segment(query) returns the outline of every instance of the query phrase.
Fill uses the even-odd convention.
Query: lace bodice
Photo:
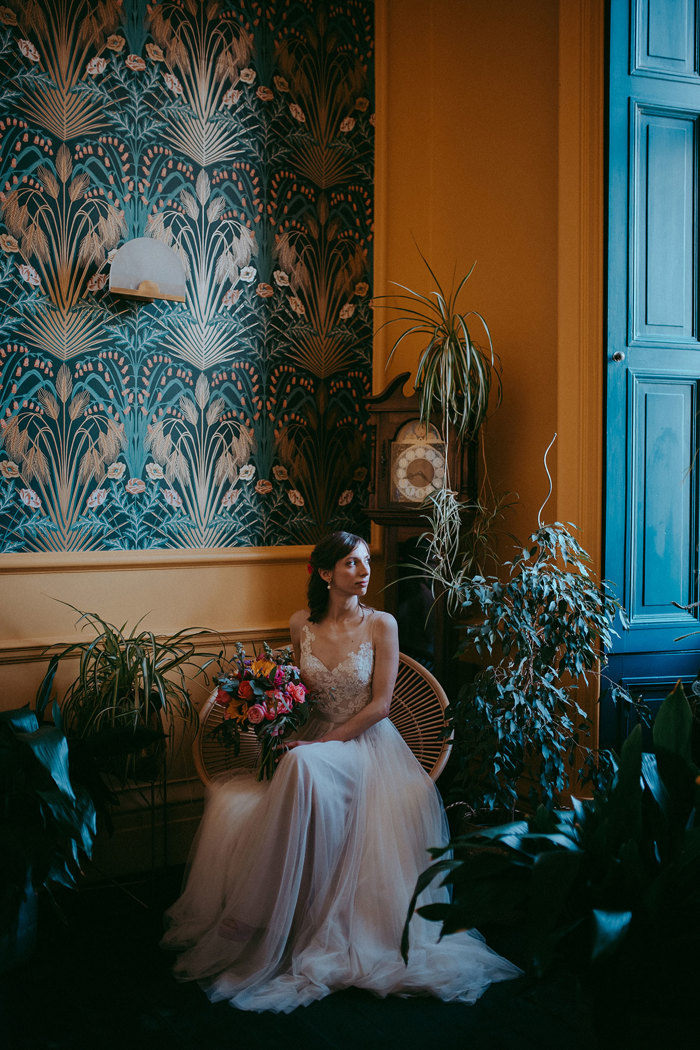
[[[371,688],[374,663],[374,651],[372,640],[364,640],[337,665],[331,670],[313,654],[314,633],[308,625],[304,623],[301,635],[301,658],[300,667],[304,681],[310,690],[323,717],[335,723],[343,723],[367,705],[371,698]]]

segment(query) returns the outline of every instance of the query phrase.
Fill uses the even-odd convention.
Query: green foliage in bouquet
[[[214,701],[224,709],[224,719],[211,731],[213,736],[220,738],[225,745],[233,748],[235,754],[239,754],[241,733],[252,731],[257,737],[260,749],[260,757],[257,780],[270,779],[286,749],[285,739],[307,722],[311,707],[306,687],[301,681],[300,669],[294,664],[292,648],[274,652],[267,643],[263,643],[261,656],[248,657],[239,642],[236,647],[237,656],[227,669],[217,676],[218,690]]]
[[[452,888],[452,902],[418,908],[419,915],[442,924],[442,935],[495,923],[519,923],[525,934],[529,963],[537,975],[563,962],[573,971],[594,981],[599,995],[612,988],[618,1005],[628,997],[691,997],[694,1004],[698,944],[700,940],[700,777],[691,757],[692,713],[680,682],[663,703],[653,725],[653,752],[642,752],[642,726],[636,725],[625,742],[611,784],[588,801],[572,800],[572,809],[559,812],[542,806],[532,818],[454,838],[447,848],[431,851],[436,862],[420,877],[410,908],[409,918],[423,889],[436,878]],[[401,950],[408,952],[408,921]]]

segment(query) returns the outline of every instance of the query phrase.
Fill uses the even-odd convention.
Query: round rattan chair
[[[389,717],[417,759],[433,780],[437,779],[446,764],[452,744],[444,737],[446,709],[449,701],[442,687],[434,676],[417,661],[403,654],[399,654],[399,667]],[[198,774],[205,784],[220,776],[238,771],[242,772],[256,770],[258,758],[258,745],[256,736],[252,730],[242,734],[240,751],[237,757],[210,732],[223,718],[223,709],[215,703],[215,690],[200,711],[200,726],[193,745],[194,760]]]

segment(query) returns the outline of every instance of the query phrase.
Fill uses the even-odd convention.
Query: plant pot
[[[0,935],[0,974],[5,973],[28,962],[36,950],[38,923],[38,905],[36,893],[28,878],[25,890],[25,896],[21,902],[14,920],[6,931]]]

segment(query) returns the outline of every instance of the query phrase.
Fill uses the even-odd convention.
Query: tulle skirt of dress
[[[182,951],[174,971],[181,980],[198,979],[212,1001],[224,1000],[241,1009],[288,1011],[346,987],[366,988],[380,996],[391,994],[432,994],[444,1000],[474,1002],[491,983],[520,975],[519,969],[492,951],[477,933],[459,933],[438,942],[439,925],[416,916],[412,918],[409,961],[405,966],[398,946],[417,876],[431,863],[426,848],[447,842],[445,813],[435,787],[387,718],[351,741],[318,743],[294,749],[283,758],[272,781],[258,784],[252,776],[235,776],[211,785],[184,893],[166,915],[168,926],[162,945]],[[446,900],[446,891],[429,887],[418,903]],[[307,729],[321,735],[328,723]]]

